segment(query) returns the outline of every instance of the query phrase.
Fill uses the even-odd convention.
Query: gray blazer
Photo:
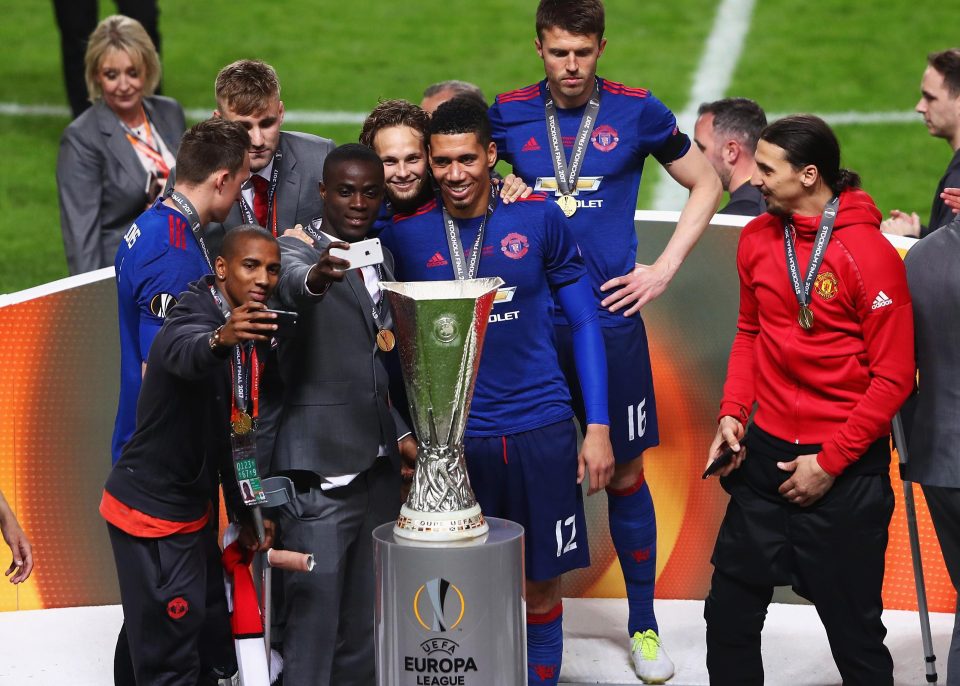
[[[960,488],[960,268],[960,220],[930,234],[915,245],[906,256],[905,261],[915,320],[916,353],[919,376],[917,401],[910,433],[908,475],[911,480],[927,485]]]
[[[279,145],[282,155],[276,193],[278,230],[280,234],[298,223],[306,225],[312,220],[323,215],[323,204],[319,192],[319,184],[322,179],[323,164],[327,154],[336,147],[334,141],[305,133],[281,131]],[[205,239],[212,256],[218,254],[226,231],[245,223],[239,202],[234,205],[224,224],[212,222],[205,227]],[[175,181],[175,169],[166,183],[170,189]]]
[[[62,134],[56,172],[61,220],[61,229],[69,273],[76,274],[113,265],[120,240],[135,219],[144,211],[148,201],[145,191],[148,176],[133,147],[128,141],[118,118],[100,99],[69,125]],[[143,99],[145,111],[171,153],[175,155],[186,126],[183,108],[174,99],[153,95]]]
[[[271,472],[308,471],[324,476],[359,473],[368,469],[377,458],[380,444],[385,444],[394,463],[399,464],[397,448],[397,417],[389,404],[386,354],[378,350],[375,339],[377,330],[372,314],[373,303],[358,269],[349,271],[344,281],[332,285],[322,297],[310,296],[305,287],[306,274],[329,242],[325,237],[314,248],[296,238],[280,238],[283,269],[275,294],[285,308],[298,310],[300,315],[295,338],[280,345],[279,368],[283,383],[283,401],[276,433]],[[393,280],[393,257],[384,249],[383,279]],[[388,303],[383,299],[381,321],[393,328]]]

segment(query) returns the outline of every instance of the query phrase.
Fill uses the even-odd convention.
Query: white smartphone
[[[351,244],[350,249],[344,249],[330,248],[329,255],[339,258],[344,259],[350,262],[350,269],[352,269],[379,264],[383,262],[383,253],[381,244],[378,238],[372,238]]]

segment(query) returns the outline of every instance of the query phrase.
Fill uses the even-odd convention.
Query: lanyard
[[[839,206],[839,196],[834,196],[825,206],[821,216],[821,223],[815,238],[814,246],[804,279],[801,284],[798,259],[792,236],[794,229],[792,221],[788,218],[784,223],[784,241],[787,270],[799,307],[798,322],[803,329],[810,329],[813,325],[813,313],[809,306],[811,288],[824,258],[826,249],[832,233]]]
[[[272,231],[273,235],[277,238],[277,210],[275,202],[275,196],[279,178],[279,173],[280,163],[282,159],[282,152],[278,149],[274,156],[271,177],[267,193],[267,210],[268,222],[272,225],[266,228]],[[255,225],[259,225],[254,212],[247,202],[241,196],[240,201],[240,207],[246,223]]]
[[[459,226],[449,213],[445,205],[441,201],[441,206],[445,225],[448,245],[456,280],[475,279],[478,271],[486,225],[496,207],[497,199],[495,190],[491,185],[489,202],[472,247],[468,265],[460,237]]]
[[[163,157],[160,148],[159,143],[155,143],[149,120],[141,104],[141,111],[144,121],[144,132],[145,138],[142,138],[128,126],[121,121],[121,125],[125,132],[127,138],[131,145],[152,160],[160,177],[165,178],[169,176],[170,170]]]
[[[187,219],[190,224],[193,236],[198,244],[212,274],[213,266],[203,235],[203,230],[198,213],[190,200],[174,189],[168,196]]]
[[[590,133],[596,121],[600,105],[599,85],[595,82],[593,93],[585,108],[571,154],[569,165],[565,157],[557,114],[557,109],[551,94],[545,102],[545,113],[552,159],[555,175],[560,193],[565,196],[571,195],[576,188],[576,184],[586,152]]]

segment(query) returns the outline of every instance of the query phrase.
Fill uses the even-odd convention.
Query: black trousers
[[[132,536],[109,524],[108,528],[117,568],[124,618],[124,629],[137,685],[190,686],[216,682],[216,676],[229,676],[236,671],[236,666],[220,568],[210,564],[214,559],[219,561],[218,549],[208,527],[194,533],[151,539]]]
[[[881,620],[884,558],[894,501],[888,473],[889,449],[887,441],[878,441],[865,453],[858,468],[839,477],[825,496],[808,508],[797,507],[782,498],[776,489],[791,476],[775,467],[777,461],[791,461],[796,455],[816,453],[819,446],[797,446],[776,439],[753,426],[747,441],[748,456],[740,468],[721,481],[731,498],[719,532],[712,561],[715,568],[704,611],[707,627],[707,664],[712,686],[750,686],[764,684],[760,637],[774,586],[791,585],[797,593],[813,602],[826,630],[831,650],[845,686],[884,686],[893,684],[893,661],[883,642],[886,632]]]
[[[375,587],[372,532],[377,526],[396,519],[399,512],[400,479],[397,466],[387,457],[379,457],[370,468],[356,477],[349,485],[322,491],[319,478],[304,478],[304,473],[293,475],[297,490],[296,508],[282,509],[279,519],[281,544],[285,549],[315,554],[316,568],[308,574],[288,573],[283,576],[284,591],[283,678],[286,686],[369,686],[375,683]]]
[[[98,0],[53,0],[54,8],[61,39],[62,64],[68,100],[74,118],[84,111],[90,104],[84,77],[84,58],[88,39],[98,22]],[[119,13],[134,19],[142,24],[159,52],[160,46],[157,0],[116,0],[117,9]]]

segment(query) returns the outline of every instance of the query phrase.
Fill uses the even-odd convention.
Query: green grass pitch
[[[535,82],[543,73],[532,47],[534,0],[513,0],[332,3],[327,1],[283,0],[267,3],[160,0],[165,92],[189,108],[212,108],[212,82],[220,66],[240,57],[262,58],[278,68],[287,109],[367,111],[382,97],[418,99],[424,85],[441,79],[460,78],[478,83],[488,95]],[[914,107],[926,53],[957,43],[944,28],[955,25],[956,15],[932,0],[897,0],[858,4],[840,0],[811,0],[803,4],[776,0],[759,0],[739,64],[727,94],[754,97],[771,112],[902,111]],[[0,188],[0,293],[18,290],[67,275],[59,227],[54,170],[60,133],[67,123],[66,117],[19,117],[0,115],[0,148],[5,152]],[[645,0],[607,1],[608,49],[601,61],[601,74],[634,86],[648,87],[677,112],[684,110],[695,70],[719,0],[678,0],[668,3]],[[928,215],[931,194],[951,154],[945,142],[929,138],[919,119],[913,124],[838,126],[846,165],[859,171],[884,213],[894,206]],[[0,103],[65,104],[52,3],[35,1],[5,4],[0,31]],[[356,139],[358,125],[294,127],[345,142]],[[648,181],[641,192],[639,207],[649,202],[652,184]],[[101,2],[102,14],[113,12],[112,2]]]

